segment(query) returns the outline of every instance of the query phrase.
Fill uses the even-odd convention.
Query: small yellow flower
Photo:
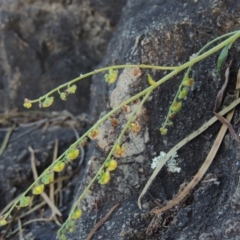
[[[25,97],[23,106],[26,108],[31,108],[32,106],[32,104],[30,100],[26,98]]]
[[[70,149],[67,153],[66,155],[67,159],[71,161],[76,159],[79,155],[80,151],[77,149]]]
[[[42,193],[44,190],[44,184],[40,184],[40,185],[34,187],[32,191],[34,195],[38,195]]]
[[[4,219],[1,219],[0,222],[0,226],[5,226],[7,223],[8,222]]]
[[[92,140],[96,139],[97,138],[99,134],[99,130],[97,129],[93,129],[88,135],[88,137]]]
[[[53,168],[53,171],[57,172],[61,172],[64,168],[65,166],[65,162],[61,162],[57,163]]]
[[[110,161],[106,163],[107,171],[112,171],[116,169],[118,164],[117,165],[117,161],[115,159],[111,159]]]
[[[175,113],[180,111],[182,107],[182,102],[178,102],[176,101],[172,104],[171,109],[171,111],[175,112]]]
[[[123,144],[121,148],[120,145],[118,145],[115,147],[114,156],[117,157],[122,157],[125,153],[125,146],[124,148]]]
[[[54,97],[46,97],[46,98],[42,104],[42,107],[47,107],[51,106],[54,100]]]
[[[108,171],[104,172],[103,172],[100,177],[99,182],[99,184],[103,185],[108,183],[110,180],[110,172]]]
[[[66,235],[62,234],[60,237],[60,240],[67,240],[67,239]]]
[[[20,200],[20,207],[26,207],[30,204],[30,200],[31,200],[29,196],[25,197],[27,196],[22,196]]]
[[[106,82],[109,83],[113,83],[117,80],[118,74],[118,70],[109,69],[109,72],[108,73],[104,75],[105,79]]]
[[[187,78],[183,80],[182,85],[186,87],[190,87],[194,85],[195,82],[193,78]]]
[[[162,127],[159,129],[161,133],[161,135],[166,135],[168,131],[168,129],[163,127]]]
[[[76,209],[72,215],[71,214],[71,219],[77,219],[81,217],[82,215],[82,210],[80,209]]]

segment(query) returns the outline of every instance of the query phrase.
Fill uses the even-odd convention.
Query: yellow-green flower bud
[[[187,78],[183,80],[182,85],[186,87],[190,87],[194,85],[194,83],[195,83],[193,78]]]
[[[179,112],[181,110],[182,106],[182,102],[178,102],[176,101],[172,104],[171,109],[171,111],[175,112]]]
[[[67,98],[67,93],[63,92],[61,92],[60,97],[62,100],[66,100]]]
[[[44,190],[44,184],[40,184],[40,185],[34,187],[32,191],[34,195],[38,195],[42,193]]]
[[[30,100],[26,98],[25,97],[23,106],[26,108],[31,108],[32,106],[32,104]]]
[[[117,157],[123,157],[123,156],[125,153],[125,148],[123,144],[122,147],[120,145],[116,145],[114,152],[114,156]]]
[[[60,240],[67,240],[67,239],[66,235],[62,234],[60,237]]]
[[[106,166],[108,171],[112,171],[116,169],[118,164],[117,165],[117,161],[115,159],[111,159],[110,161],[106,163]]]
[[[57,163],[53,168],[53,171],[57,172],[61,172],[64,168],[65,166],[65,162],[61,162]]]
[[[82,215],[82,210],[80,209],[76,209],[72,215],[71,214],[71,219],[77,219],[81,217]]]
[[[99,182],[101,185],[107,184],[110,180],[110,173],[111,172],[107,171],[103,173],[102,173],[100,177]]]
[[[54,100],[54,97],[46,97],[46,98],[42,104],[42,107],[47,107],[51,106]]]
[[[188,88],[186,87],[184,87],[180,92],[178,96],[178,99],[185,99],[188,93]]]
[[[75,85],[73,85],[67,89],[67,92],[70,94],[74,94],[76,92],[77,88],[77,86]]]
[[[76,159],[79,155],[80,151],[77,149],[71,149],[67,152],[66,156],[68,160],[72,160],[71,161]]]
[[[0,226],[5,226],[7,223],[8,222],[4,219],[1,219],[0,222]]]
[[[163,127],[162,127],[158,130],[160,130],[161,135],[166,135],[168,133],[168,129]]]
[[[110,69],[108,73],[104,75],[105,79],[106,82],[109,83],[113,83],[117,80],[118,74],[118,70],[116,70]]]
[[[49,173],[45,173],[43,176],[41,180],[43,184],[46,184],[44,185],[51,183],[53,181],[54,177],[54,176],[53,172],[47,172]]]
[[[22,196],[20,199],[20,207],[26,207],[30,204],[30,200],[31,200],[29,196],[25,197],[27,196]]]

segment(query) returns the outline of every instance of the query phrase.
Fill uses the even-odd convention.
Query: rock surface
[[[59,85],[79,76],[81,74],[91,71],[101,60],[120,14],[122,6],[126,0],[120,0],[114,6],[118,11],[116,15],[110,14],[113,7],[111,1],[87,1],[83,0],[69,1],[63,1],[47,0],[42,2],[36,1],[16,0],[14,1],[1,1],[0,12],[0,100],[0,112],[6,111],[17,107],[22,110],[23,98],[36,99]],[[88,110],[90,82],[89,79],[81,83],[81,87],[78,91],[78,97],[69,97],[67,102],[58,100],[59,96],[55,97],[57,103],[52,106],[50,110],[59,110],[66,109],[76,114]]]
[[[81,0],[66,1],[50,0],[43,1],[27,0],[12,0],[10,1],[1,1],[0,6],[0,144],[2,144],[9,128],[16,122],[16,126],[10,138],[6,149],[0,157],[0,183],[1,195],[0,206],[1,210],[12,200],[25,190],[33,181],[29,149],[30,145],[35,151],[37,169],[39,173],[51,163],[55,140],[58,139],[59,147],[59,153],[63,152],[76,139],[72,126],[81,134],[86,125],[87,117],[83,121],[84,116],[83,112],[87,112],[89,108],[90,90],[91,79],[85,80],[77,90],[77,93],[66,101],[60,101],[58,96],[54,95],[55,101],[51,107],[37,112],[27,111],[23,112],[23,99],[26,97],[30,99],[38,98],[59,85],[94,69],[101,60],[120,16],[122,7],[126,0],[120,0],[114,3],[110,0],[106,1],[98,0],[91,1]],[[43,224],[43,222],[36,222],[24,227],[24,239],[37,239],[46,240],[55,239],[58,226],[53,223]],[[63,206],[58,206],[64,215],[69,211],[72,201],[72,196],[76,182],[69,180],[63,198]],[[75,165],[69,166],[67,174],[71,175],[73,169],[77,169]],[[38,218],[40,212],[36,211],[30,218]],[[70,113],[81,114],[75,119]],[[51,216],[51,211],[46,211],[45,217]],[[38,103],[32,108],[39,111]],[[1,229],[1,238],[6,229]],[[13,225],[12,230],[16,229],[18,225]],[[114,6],[116,13],[111,12]],[[64,108],[70,112],[63,112]],[[48,112],[59,110],[62,112]],[[15,112],[17,107],[20,112]]]
[[[159,199],[162,205],[173,198],[178,192],[181,184],[189,182],[198,170],[205,159],[220,127],[219,122],[184,147],[178,153],[177,163],[181,169],[181,173],[171,173],[165,168],[160,172],[143,200],[143,211],[137,208],[137,198],[152,172],[151,165],[152,158],[159,155],[160,151],[167,151],[186,136],[198,128],[211,117],[217,93],[224,81],[224,66],[219,80],[216,71],[217,53],[193,67],[192,75],[196,82],[195,86],[184,103],[183,108],[174,121],[174,125],[165,137],[161,137],[158,130],[164,120],[171,102],[182,78],[182,73],[153,92],[151,99],[145,106],[147,113],[148,120],[142,121],[142,129],[138,136],[142,139],[146,130],[150,140],[144,143],[144,148],[132,155],[119,159],[119,166],[112,176],[111,183],[105,186],[95,184],[81,204],[84,211],[83,216],[79,222],[74,233],[69,235],[69,239],[86,239],[88,234],[95,225],[117,202],[121,202],[121,206],[117,208],[111,216],[95,234],[92,239],[199,239],[203,240],[220,239],[239,239],[239,227],[240,222],[239,209],[239,172],[240,168],[239,155],[239,145],[227,134],[218,154],[201,183],[196,187],[191,195],[177,207],[157,217],[153,217],[149,212],[156,206],[154,200]],[[123,10],[120,21],[101,66],[129,63],[175,66],[185,62],[205,44],[216,37],[238,29],[240,20],[238,13],[240,9],[240,4],[233,1],[159,1],[155,0],[147,1],[128,1]],[[92,94],[92,115],[96,120],[102,111],[110,110],[112,106],[112,101],[125,100],[126,86],[131,83],[131,78],[126,78],[126,82],[122,88],[117,90],[119,83],[110,86],[102,84],[99,80],[104,75],[93,77]],[[101,143],[108,146],[107,150],[101,147],[95,150],[91,159],[86,184],[92,178],[103,161],[116,130],[109,125]],[[143,70],[143,74],[126,92],[131,96],[147,87],[146,73],[150,73],[154,79],[161,79],[167,72]],[[240,50],[238,41],[233,47],[227,60],[235,59],[231,72],[229,91],[233,91],[235,85],[237,68],[239,64],[238,54]],[[130,144],[133,140],[126,136],[124,144]],[[237,110],[233,121],[235,124],[240,115]],[[97,215],[96,213],[95,202],[99,202]],[[120,126],[124,121],[120,113]],[[79,188],[79,195],[86,185]],[[107,127],[103,125],[100,130]]]
[[[118,21],[118,26],[108,47],[107,52],[99,67],[127,63],[176,66],[185,62],[205,44],[216,37],[240,28],[240,3],[235,1],[213,0],[170,1],[148,0],[128,1],[121,11],[124,1],[83,1],[49,1],[42,3],[38,1],[22,1],[5,1],[0,13],[1,25],[0,45],[1,51],[0,78],[0,93],[1,110],[10,109],[14,106],[21,107],[23,99],[29,91],[29,98],[42,94],[63,82],[91,69],[100,61],[113,27]],[[180,74],[153,92],[147,103],[142,108],[138,116],[141,131],[137,134],[127,134],[123,140],[126,150],[125,158],[118,158],[118,169],[111,174],[111,184],[101,186],[96,182],[80,205],[84,212],[73,233],[68,233],[68,239],[74,240],[85,239],[93,227],[118,201],[122,203],[92,238],[108,240],[117,239],[125,240],[148,239],[208,240],[219,239],[238,240],[240,233],[240,211],[239,202],[240,198],[239,177],[240,163],[239,159],[240,151],[239,145],[227,134],[213,163],[202,181],[180,205],[161,215],[153,217],[150,212],[156,205],[156,199],[163,205],[178,193],[180,187],[191,180],[200,167],[209,151],[221,124],[217,123],[179,151],[177,161],[181,169],[180,173],[171,173],[165,168],[160,172],[143,199],[143,210],[138,209],[137,200],[140,193],[152,172],[151,165],[152,159],[162,151],[166,152],[183,138],[195,130],[212,117],[216,96],[224,81],[224,65],[219,80],[216,70],[216,64],[218,53],[193,67],[192,75],[197,83],[184,103],[183,108],[174,121],[174,127],[170,128],[168,135],[162,137],[159,132],[159,128],[164,120],[184,73]],[[97,121],[99,117],[123,100],[139,92],[148,86],[146,74],[150,73],[156,81],[165,75],[167,71],[142,70],[142,75],[135,78],[125,69],[119,72],[124,77],[111,86],[104,83],[104,74],[99,74],[93,77],[90,106],[92,121]],[[86,179],[82,183],[82,175],[76,186],[80,186],[77,192],[76,199],[98,170],[127,118],[127,113],[122,110],[115,116],[119,122],[115,130],[111,125],[110,120],[101,125],[99,137],[94,146],[90,145],[86,155],[90,158]],[[69,101],[58,104],[53,109],[66,108],[75,113],[87,110],[88,97],[81,98],[81,94],[87,92],[89,88],[88,81],[79,85],[79,97],[73,96],[74,105]],[[36,225],[27,232],[26,239],[53,239],[56,227],[45,225]],[[238,42],[232,46],[227,62],[234,59],[230,77],[229,92],[234,90],[239,58],[240,46]],[[53,142],[54,137],[68,134],[68,140],[73,136],[67,131],[57,129],[58,133],[46,132],[46,142],[38,142],[43,155],[48,142]],[[21,151],[34,143],[29,136],[24,146],[16,151]],[[240,113],[237,109],[233,122],[238,129]],[[18,146],[12,145],[5,151],[5,157]],[[34,89],[28,90],[31,79],[34,79]],[[3,198],[1,204],[5,204],[13,195]],[[13,182],[6,180],[7,191]],[[139,104],[135,103],[129,106],[131,111]],[[40,160],[46,161],[46,157],[39,156]],[[30,170],[23,173],[28,177]],[[95,207],[98,202],[97,214]],[[23,31],[27,27],[29,31]]]

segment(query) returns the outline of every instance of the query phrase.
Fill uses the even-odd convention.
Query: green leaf
[[[149,84],[152,85],[156,85],[156,83],[153,79],[150,74],[147,74]]]
[[[222,49],[222,50],[218,58],[217,65],[217,71],[218,77],[220,77],[220,73],[221,67],[223,63],[226,59],[228,54],[228,50],[231,48],[232,43],[231,43],[227,45]]]

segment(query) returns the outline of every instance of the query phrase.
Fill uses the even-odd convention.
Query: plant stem
[[[83,79],[96,74],[97,73],[103,72],[111,69],[115,69],[130,68],[138,67],[140,68],[147,69],[166,70],[173,70],[179,67],[177,66],[173,67],[169,66],[158,66],[142,64],[128,64],[124,65],[115,65],[95,70],[86,74],[80,76],[64,84],[60,85],[56,88],[52,90],[46,94],[39,98],[34,100],[30,100],[31,104],[32,103],[38,102],[44,99],[48,96],[56,92],[60,93],[60,89],[68,87],[72,84]]]
[[[105,163],[111,158],[116,146],[119,145],[122,139],[122,138],[129,127],[130,124],[133,120],[137,113],[141,108],[144,103],[148,98],[152,91],[153,90],[149,90],[149,91],[144,97],[137,108],[135,110],[131,115],[128,120],[121,132],[119,136],[115,142],[109,153],[107,157],[101,166],[98,171],[92,179],[88,185],[84,190],[78,199],[74,204],[69,214],[68,218],[65,222],[61,227],[58,232],[60,235],[61,230],[65,227],[67,223],[71,218],[71,216],[77,206],[84,197],[93,184],[95,182],[99,175],[101,173],[105,166]]]

